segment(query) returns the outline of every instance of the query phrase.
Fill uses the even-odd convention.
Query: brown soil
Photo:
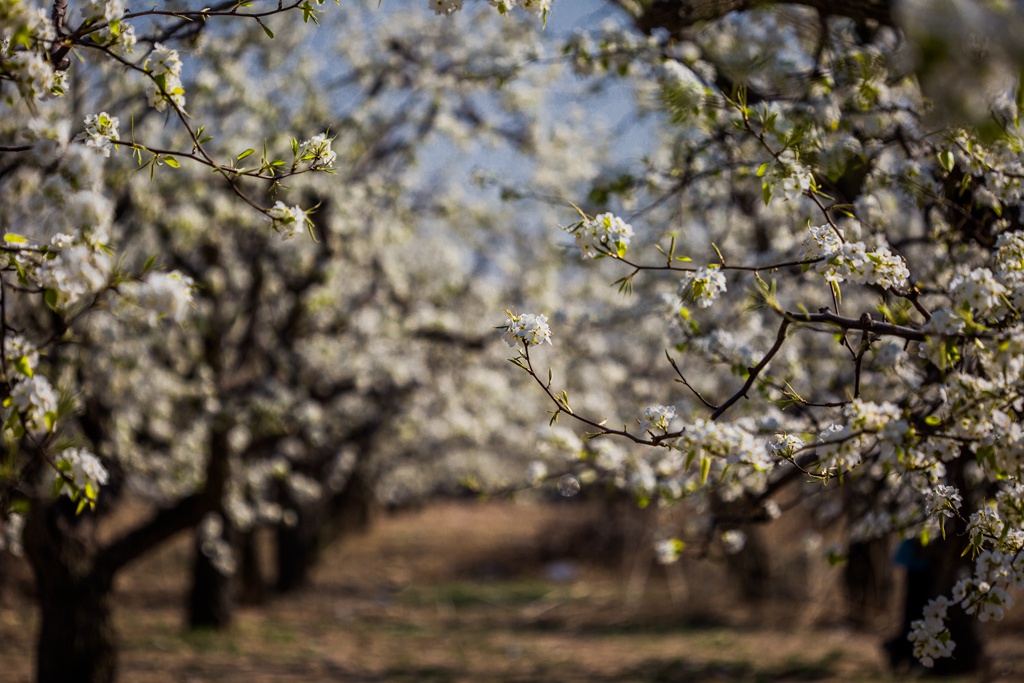
[[[686,682],[903,681],[886,673],[879,643],[895,629],[890,615],[880,615],[866,628],[854,630],[840,616],[836,573],[823,562],[797,577],[803,589],[797,598],[742,605],[720,566],[712,561],[657,567],[642,553],[609,563],[580,560],[578,528],[592,515],[584,506],[457,502],[446,502],[378,519],[368,534],[350,539],[328,550],[310,588],[295,595],[275,597],[261,607],[240,609],[234,626],[226,632],[187,632],[181,627],[189,543],[184,538],[129,570],[118,583],[117,618],[122,641],[121,680],[134,683],[215,681],[246,683],[330,681],[477,682]],[[30,682],[35,621],[30,600],[10,580],[0,594],[0,682]],[[1024,650],[1017,625],[1004,623],[986,635],[992,665],[987,676],[963,680],[1024,681]],[[608,545],[594,536],[594,548]]]

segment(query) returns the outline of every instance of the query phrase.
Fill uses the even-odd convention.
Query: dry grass
[[[309,589],[293,596],[274,598],[264,607],[239,610],[234,627],[226,632],[186,633],[181,626],[189,543],[183,539],[131,569],[118,584],[117,617],[123,644],[120,680],[140,683],[217,681],[245,683],[316,681],[500,682],[681,682],[888,681],[878,643],[894,628],[883,614],[872,630],[857,632],[846,626],[827,596],[835,594],[835,574],[823,565],[798,578],[805,588],[803,601],[770,602],[755,608],[740,604],[717,564],[680,565],[668,572],[642,561],[609,568],[558,557],[580,539],[573,533],[587,512],[582,507],[450,502],[379,519],[370,532],[329,549]],[[27,599],[7,586],[0,607],[0,681],[30,682],[34,617]],[[1024,651],[1012,627],[989,637],[993,665],[986,681],[1024,681]]]

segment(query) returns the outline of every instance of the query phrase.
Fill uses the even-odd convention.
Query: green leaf
[[[57,291],[52,289],[45,290],[44,298],[45,302],[50,309],[56,312],[59,308],[58,303],[58,296]]]
[[[257,17],[257,21],[267,36],[271,39],[275,38],[274,34],[270,28],[266,25]]]
[[[764,202],[766,206],[769,205],[772,195],[772,189],[770,183],[763,183],[762,188],[762,197]]]
[[[770,166],[770,162],[763,162],[759,167],[756,173],[756,177],[763,177],[767,171]]]
[[[52,411],[48,411],[44,417],[44,421],[48,431],[52,432],[54,428],[57,417],[56,413]]]
[[[19,234],[13,233],[6,233],[4,236],[4,241],[8,243],[13,243],[18,244],[27,243],[28,239],[23,236]]]
[[[938,153],[938,159],[942,167],[948,172],[952,172],[955,164],[954,156],[951,150],[947,149]]]
[[[176,161],[178,160],[172,156],[164,156],[163,160],[165,164],[173,168],[180,168],[180,162]]]
[[[28,360],[28,357],[23,355],[15,361],[15,368],[22,374],[28,377],[33,377],[34,373]]]
[[[256,149],[249,148],[241,153],[236,157],[239,161],[244,159],[254,153],[255,153]]]
[[[702,456],[700,465],[701,469],[700,476],[702,485],[706,483],[709,475],[710,470],[711,462],[710,458]]]

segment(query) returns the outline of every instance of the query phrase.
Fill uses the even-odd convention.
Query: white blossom
[[[104,112],[88,115],[85,119],[85,132],[76,137],[76,139],[85,141],[86,146],[95,149],[105,157],[109,157],[113,143],[119,136],[119,119]]]
[[[72,480],[75,490],[70,490],[66,487],[62,487],[62,494],[71,495],[76,492],[80,493],[92,490],[90,498],[94,498],[99,487],[108,484],[109,475],[99,458],[87,450],[78,448],[71,448],[60,452],[57,457],[58,467],[64,474]]]
[[[14,387],[11,392],[12,405],[18,412],[26,429],[31,432],[38,432],[49,431],[52,424],[52,416],[56,413],[58,406],[58,398],[57,393],[46,377],[40,374],[35,375],[21,379]]]
[[[611,213],[603,213],[591,219],[586,219],[565,229],[574,236],[581,253],[581,257],[585,259],[597,257],[601,255],[624,256],[633,236],[633,227]]]
[[[338,155],[332,149],[332,138],[328,138],[326,133],[321,133],[301,143],[298,152],[298,159],[309,164],[309,169],[330,169],[334,164]]]
[[[546,315],[540,314],[525,314],[517,315],[508,311],[509,321],[499,328],[503,331],[503,338],[508,346],[514,347],[521,343],[527,346],[539,345],[546,342],[551,345],[551,334]]]
[[[645,432],[657,430],[660,431],[668,431],[670,421],[676,417],[676,409],[671,406],[666,406],[656,405],[647,407],[644,411],[640,425],[641,431]]]
[[[272,208],[267,211],[267,215],[271,220],[273,229],[279,232],[285,240],[292,238],[301,230],[308,229],[311,223],[307,212],[298,205],[289,207],[279,199]]]
[[[707,266],[703,266],[694,271],[686,273],[680,282],[678,292],[684,305],[689,302],[695,302],[701,308],[709,308],[726,289],[726,280],[717,263]]]

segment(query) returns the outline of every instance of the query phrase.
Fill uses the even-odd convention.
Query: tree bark
[[[309,584],[311,571],[319,559],[324,548],[348,534],[363,532],[369,527],[373,497],[370,489],[365,482],[362,474],[354,472],[342,490],[330,495],[326,500],[314,501],[305,505],[296,505],[287,495],[287,491],[281,490],[281,505],[296,510],[298,517],[297,523],[290,527],[283,524],[278,525],[276,532],[276,591],[286,593],[299,589]]]
[[[865,629],[870,627],[874,617],[885,612],[891,604],[892,592],[892,567],[890,547],[888,537],[865,541],[851,542],[847,550],[847,559],[843,571],[843,579],[846,592],[847,620],[858,629]]]
[[[300,513],[298,522],[294,525],[278,524],[276,531],[276,563],[277,567],[276,590],[282,593],[292,592],[308,585],[310,572],[315,561],[316,549],[316,533],[309,530],[310,524]]]
[[[259,555],[259,545],[256,531],[252,530],[240,535],[239,550],[238,586],[237,597],[238,604],[245,605],[262,605],[266,600],[266,594],[267,586]]]
[[[74,512],[68,513],[58,500],[55,504],[33,506],[26,523],[24,547],[35,576],[41,622],[36,650],[38,683],[114,683],[117,666],[117,636],[112,622],[111,601],[113,574],[96,565],[96,557],[87,543],[76,534]]]
[[[174,506],[162,510],[104,547],[96,539],[94,513],[76,514],[72,503],[65,496],[52,501],[35,500],[31,506],[23,536],[23,546],[34,575],[41,618],[37,650],[37,683],[113,683],[116,677],[118,640],[112,619],[112,598],[114,577],[118,571],[132,561],[148,553],[176,534],[197,524],[222,498],[228,471],[226,433],[225,429],[214,431],[206,473],[206,483],[202,492],[178,501]]]
[[[187,626],[192,629],[226,629],[232,621],[233,606],[231,596],[231,577],[221,573],[201,548],[201,541],[197,532],[194,547],[192,571],[192,583],[189,594]]]

